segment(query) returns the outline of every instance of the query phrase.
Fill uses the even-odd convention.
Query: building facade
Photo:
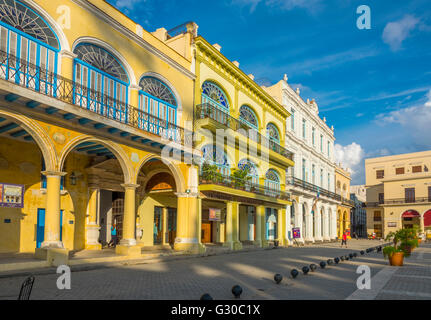
[[[239,68],[239,63],[229,61],[221,52],[221,47],[216,44],[212,45],[199,35],[194,41],[196,59],[195,106],[195,118],[196,148],[202,151],[202,160],[200,166],[199,190],[201,198],[201,212],[202,244],[222,244],[234,249],[240,249],[244,243],[266,246],[270,242],[278,241],[280,246],[288,243],[286,232],[286,209],[291,203],[285,182],[285,168],[293,166],[293,155],[284,145],[286,120],[290,114],[264,90],[253,81],[253,76],[244,74]],[[235,175],[246,171],[249,181],[243,182]],[[210,166],[214,166],[216,172],[210,172]]]
[[[366,210],[365,206],[366,202],[366,190],[365,185],[360,185],[356,186],[351,186],[350,189],[351,193],[350,194],[350,198],[354,203],[354,208],[351,209],[351,213],[350,217],[351,221],[352,234],[355,233],[358,237],[363,238],[367,238]]]
[[[351,177],[350,173],[339,164],[335,169],[336,192],[341,198],[341,203],[337,207],[337,227],[338,237],[341,238],[344,232],[347,232],[347,236],[351,238],[351,222],[350,218],[351,214],[351,209],[354,208],[354,202],[350,198],[350,185]]]
[[[264,247],[270,240],[286,244],[286,209],[291,203],[285,184],[285,168],[294,165],[291,152],[284,148],[285,123],[290,114],[213,46],[197,35],[197,24],[188,23],[168,31],[162,28],[150,33],[103,0],[56,0],[50,1],[22,0],[2,0],[0,9],[0,252],[35,252],[37,257],[50,260],[67,260],[69,250],[101,250],[111,239],[111,227],[115,224],[120,241],[116,249],[118,255],[140,255],[142,247],[169,246],[178,251],[204,252],[206,242],[224,243],[232,249],[239,249],[243,240]],[[219,148],[210,133],[222,128],[229,143]],[[202,175],[203,163],[218,166],[217,179]],[[235,171],[246,169],[253,178],[245,183],[235,178]],[[249,139],[244,137],[247,130],[253,132]]]
[[[118,254],[140,254],[142,246],[171,245],[177,250],[199,251],[199,202],[197,194],[197,167],[183,160],[193,154],[192,144],[187,142],[187,123],[193,120],[193,93],[195,76],[192,61],[191,40],[196,32],[194,24],[178,35],[171,36],[163,42],[104,1],[99,0],[81,1],[21,1],[5,0],[0,3],[0,95],[0,177],[2,200],[0,211],[0,252],[36,252],[37,257],[67,256],[67,250],[100,249],[111,240],[110,227],[115,224],[120,242],[116,249]],[[179,158],[163,156],[163,152],[179,154]]]
[[[288,208],[287,219],[287,232],[291,239],[293,228],[299,228],[302,237],[296,241],[303,242],[329,241],[337,238],[336,219],[336,209],[341,199],[335,192],[334,130],[326,125],[326,119],[320,119],[317,103],[313,100],[306,102],[301,98],[299,88],[295,91],[290,87],[286,77],[273,86],[265,88],[291,115],[286,121],[285,146],[294,153],[295,166],[286,169],[286,184],[292,195],[292,206]],[[313,210],[313,205],[316,200],[316,210]]]
[[[365,160],[367,199],[367,232],[370,234],[375,233],[379,237],[386,237],[389,232],[398,230],[402,228],[410,228],[415,225],[424,231],[431,229],[431,174],[429,170],[431,167],[431,151],[420,152],[368,159]]]

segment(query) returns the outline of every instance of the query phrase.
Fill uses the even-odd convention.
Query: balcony
[[[82,116],[82,112],[73,113],[74,108],[84,109],[89,112],[124,125],[137,129],[143,133],[149,133],[169,142],[170,140],[182,145],[187,144],[191,146],[192,137],[191,133],[174,124],[138,109],[122,101],[116,100],[107,95],[35,65],[28,61],[18,58],[11,54],[0,50],[0,79],[13,83],[27,89],[72,105],[69,113],[63,111],[63,119],[70,120],[80,117],[79,124],[83,125],[92,121]],[[129,136],[132,141],[139,141],[161,147],[163,143],[156,143],[150,139],[141,139],[142,137],[121,132],[121,137]],[[49,105],[45,110],[45,114],[61,114],[60,110]],[[42,105],[39,101],[29,101],[26,106],[34,110]],[[10,102],[17,101],[20,97],[14,93],[10,93],[4,98]],[[97,123],[93,126],[98,129],[106,127],[106,124]],[[118,131],[114,126],[108,132],[113,133]]]
[[[294,177],[288,177],[286,180],[288,185],[301,188],[312,192],[318,192],[323,196],[333,199],[337,201],[342,201],[341,196],[337,194],[310,183],[307,182]]]
[[[390,199],[386,199],[384,202],[385,205],[407,204],[427,203],[430,203],[431,201],[431,197],[418,197],[416,198],[406,198]]]
[[[263,146],[292,161],[293,161],[293,153],[289,151],[285,148],[281,146],[276,142],[267,138],[251,127],[244,123],[234,118],[227,113],[221,110],[215,106],[209,103],[204,103],[196,106],[196,114],[195,112],[196,119],[209,119],[213,120],[227,128],[229,128],[236,132],[240,133],[247,138],[249,138],[259,144]]]
[[[355,207],[355,202],[352,200],[342,197],[341,197],[342,198],[341,200],[343,205],[352,206],[350,207]]]
[[[248,192],[263,196],[269,197],[286,201],[290,201],[290,193],[279,190],[272,189],[266,186],[238,179],[233,177],[220,174],[210,179],[204,179],[201,174],[199,178],[199,183],[202,185],[217,185]]]

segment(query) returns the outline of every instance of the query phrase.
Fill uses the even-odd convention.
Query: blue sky
[[[231,60],[239,60],[241,69],[247,74],[252,73],[259,82],[266,85],[276,83],[287,73],[292,88],[300,87],[303,99],[315,98],[319,106],[321,117],[326,116],[329,125],[335,125],[336,150],[337,158],[354,171],[352,184],[364,184],[364,158],[427,150],[431,150],[431,2],[427,0],[399,1],[367,0],[236,0],[197,1],[190,0],[108,0],[150,32],[160,27],[172,28],[187,21],[195,21],[199,26],[199,33],[211,43],[219,43],[222,47],[222,52]],[[359,15],[355,12],[359,5],[368,5],[371,9],[371,30],[359,30],[355,24]]]

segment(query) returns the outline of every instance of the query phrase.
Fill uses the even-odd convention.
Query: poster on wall
[[[24,194],[24,187],[23,185],[19,185],[0,183],[0,207],[19,208],[23,208],[24,204],[23,202]]]
[[[293,239],[297,239],[301,238],[300,228],[293,228],[292,231],[293,235]]]
[[[221,209],[211,208],[209,208],[209,221],[221,221]]]

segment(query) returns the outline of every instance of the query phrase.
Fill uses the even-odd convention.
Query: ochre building
[[[142,248],[165,246],[181,251],[204,252],[206,242],[223,243],[234,249],[241,248],[241,242],[248,241],[260,246],[278,240],[285,245],[285,209],[290,203],[290,196],[285,190],[285,168],[293,165],[291,153],[282,147],[288,113],[248,77],[197,34],[197,24],[189,23],[169,31],[161,28],[151,34],[103,0],[25,1],[3,0],[0,6],[0,252],[35,252],[37,257],[58,263],[65,260],[71,250],[102,250],[111,240],[111,227],[115,224],[120,241],[116,248],[117,255],[140,255]],[[206,147],[214,144],[210,134],[217,127],[235,138],[220,149]],[[223,159],[216,180],[202,179],[203,162],[219,165],[214,159]],[[231,169],[250,167],[251,182],[231,181]],[[238,129],[242,124],[244,129],[254,125],[258,134],[247,140]],[[243,106],[254,112],[256,124],[248,111],[242,119]]]
[[[405,228],[419,227],[422,231],[431,233],[431,151],[425,151],[414,153],[397,155],[368,159],[365,160],[366,178],[366,189],[367,231],[369,235],[375,233],[377,237],[386,237],[389,232]]]
[[[344,232],[348,233],[347,234],[348,238],[351,238],[351,222],[350,218],[351,214],[351,209],[354,208],[354,201],[350,200],[350,190],[351,174],[346,170],[341,167],[341,165],[337,165],[335,169],[336,192],[340,197],[340,203],[337,207],[337,226],[338,238],[341,238]]]

